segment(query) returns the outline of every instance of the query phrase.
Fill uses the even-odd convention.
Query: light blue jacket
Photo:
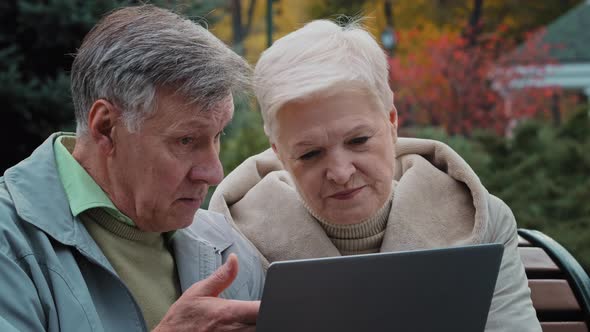
[[[31,156],[5,172],[4,177],[0,177],[0,331],[147,331],[140,308],[125,285],[79,220],[73,217],[56,168],[53,146],[56,133],[35,150]],[[222,295],[222,297],[247,300],[261,298],[264,277],[259,260],[249,244],[231,227],[221,215],[199,209],[195,222],[187,228],[176,232],[171,241],[181,288],[183,292],[194,283],[207,277],[222,264],[232,251],[238,255],[240,265],[237,279]]]

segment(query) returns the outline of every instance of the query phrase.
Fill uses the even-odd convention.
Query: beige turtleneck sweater
[[[321,218],[318,214],[313,212],[307,204],[301,200],[306,208],[322,227],[331,241],[339,251],[341,255],[350,255],[376,253],[380,251],[392,204],[393,195],[390,195],[390,199],[372,216],[361,222],[356,224],[344,225],[332,223]]]

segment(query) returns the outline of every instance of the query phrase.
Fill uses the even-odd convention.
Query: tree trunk
[[[241,0],[231,0],[232,26],[232,30],[233,38],[232,42],[234,50],[239,54],[243,56],[243,38],[242,31],[241,8]]]
[[[471,46],[475,45],[477,41],[477,37],[481,29],[481,21],[483,5],[483,0],[474,0],[474,6],[470,16],[469,22],[466,33],[469,43]]]
[[[244,45],[244,41],[248,35],[251,29],[252,24],[253,16],[256,0],[251,0],[248,8],[246,25],[242,25],[242,0],[231,0],[230,6],[232,15],[232,23],[233,45],[234,50],[240,55],[244,56],[246,52]]]
[[[561,122],[560,103],[560,98],[559,94],[554,92],[552,96],[551,108],[551,112],[554,126],[556,127],[560,126]]]

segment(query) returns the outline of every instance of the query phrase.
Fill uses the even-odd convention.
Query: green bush
[[[417,130],[415,136],[436,139],[445,142],[455,149],[472,167],[489,191],[502,199],[510,206],[516,217],[519,227],[537,229],[549,235],[566,247],[581,263],[587,271],[590,270],[590,199],[590,119],[585,108],[575,112],[558,129],[547,123],[531,120],[518,124],[510,138],[499,137],[491,133],[479,132],[468,138],[459,136],[449,137],[441,131],[429,128]]]
[[[225,176],[229,173],[249,157],[263,151],[270,147],[266,136],[265,136],[262,124],[261,114],[252,107],[247,100],[241,99],[237,99],[235,103],[235,113],[232,121],[225,131],[225,135],[222,137],[221,144],[220,158],[222,162]],[[212,194],[216,187],[210,187],[208,194],[201,208],[207,208]]]
[[[246,159],[251,156],[269,148],[269,144],[267,138],[264,133],[260,111],[253,110],[245,100],[237,100],[235,104],[236,110],[232,121],[225,131],[226,132],[222,139],[222,145],[220,155],[222,161],[225,174],[229,173]]]

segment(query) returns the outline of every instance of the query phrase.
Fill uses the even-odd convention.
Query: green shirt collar
[[[117,209],[113,203],[102,189],[86,171],[74,158],[71,153],[77,140],[73,134],[65,134],[57,138],[54,143],[54,150],[59,176],[68,199],[72,215],[76,217],[83,212],[95,208],[102,208],[117,220],[128,225],[135,226],[132,220]]]

